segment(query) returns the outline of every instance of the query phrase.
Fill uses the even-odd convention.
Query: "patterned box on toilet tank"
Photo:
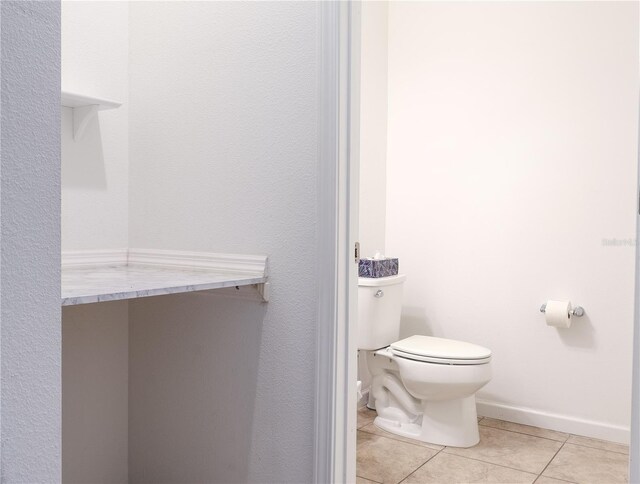
[[[393,276],[398,274],[399,266],[398,258],[390,258],[380,257],[376,256],[377,257],[360,259],[359,264],[359,277],[372,278],[377,278]]]

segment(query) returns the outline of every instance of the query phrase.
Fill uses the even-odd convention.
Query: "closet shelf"
[[[268,280],[266,272],[267,256],[246,256],[184,252],[131,249],[122,251],[118,254],[114,251],[93,251],[81,254],[63,255],[62,280],[62,306],[67,306],[199,291],[219,290],[230,287],[234,293],[236,288],[243,286],[254,286],[263,301],[268,301]]]
[[[61,95],[61,105],[67,107],[75,108],[94,105],[98,106],[98,110],[114,109],[120,107],[122,103],[115,101],[71,92],[62,90]]]
[[[73,109],[73,123],[74,139],[77,140],[81,138],[89,122],[97,115],[98,111],[113,109],[120,107],[122,103],[115,101],[71,92],[62,90],[61,95],[61,105],[65,107],[69,107]]]

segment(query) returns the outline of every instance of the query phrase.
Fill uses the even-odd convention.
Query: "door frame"
[[[358,1],[318,2],[318,138],[318,259],[319,263],[318,282],[318,322],[317,331],[314,448],[314,482],[321,484],[355,482],[356,444],[356,419],[357,345],[355,339],[357,311],[357,265],[354,254],[358,231],[359,129],[359,115],[360,5]]]
[[[638,205],[636,208],[636,238],[635,271],[635,299],[634,320],[632,385],[632,411],[630,429],[629,475],[629,483],[640,483],[640,249],[638,246],[640,239],[640,98],[639,96],[638,153],[638,188],[636,198]]]
[[[639,94],[638,105],[638,149],[637,153],[638,163],[638,174],[636,199],[638,204],[636,208],[636,242],[635,265],[635,289],[634,328],[632,366],[632,405],[630,429],[629,472],[629,483],[640,483],[640,250],[639,246],[640,240],[640,96]],[[640,25],[640,9],[638,21]]]
[[[314,447],[314,482],[319,484],[355,482],[356,453],[356,409],[357,351],[354,322],[357,317],[357,264],[353,263],[353,251],[358,233],[359,165],[360,35],[360,2],[356,0],[319,2],[317,38],[318,54],[318,191],[318,261],[321,261],[318,274],[319,294],[317,336]],[[640,249],[636,243],[635,307],[634,322],[632,413],[629,461],[629,483],[640,483]],[[640,125],[639,121],[638,174],[637,241],[640,241]]]

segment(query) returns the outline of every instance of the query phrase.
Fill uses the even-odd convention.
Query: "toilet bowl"
[[[413,336],[393,344],[388,347],[368,354],[368,367],[372,375],[371,393],[378,416],[374,422],[376,426],[393,433],[422,441],[446,446],[469,447],[479,443],[479,438],[475,400],[475,393],[491,380],[490,351],[482,347],[457,341],[425,336]],[[414,353],[396,349],[408,343],[412,346]],[[449,352],[441,351],[448,346]]]
[[[491,380],[491,351],[484,347],[462,341],[418,335],[398,340],[401,304],[402,286],[406,276],[401,275],[384,278],[359,280],[359,317],[358,326],[359,350],[365,354],[368,369],[372,376],[369,404],[379,414],[373,422],[376,426],[395,434],[422,441],[446,446],[469,447],[479,443],[479,435],[474,394]]]

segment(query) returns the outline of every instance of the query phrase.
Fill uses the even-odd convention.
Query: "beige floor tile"
[[[484,426],[480,426],[480,443],[473,447],[464,449],[460,448],[447,447],[442,452],[463,456],[532,473],[539,474],[551,460],[562,445],[560,442]]]
[[[587,484],[600,484],[604,483],[611,484],[628,482],[628,457],[624,454],[566,443],[544,472],[544,476]]]
[[[512,484],[521,483],[532,484],[538,475],[492,464],[444,453],[440,453],[404,480],[402,484],[446,484],[469,483],[505,483]]]
[[[378,484],[373,481],[357,476],[356,479],[356,484]]]
[[[435,450],[420,446],[411,444],[365,432],[358,431],[357,458],[357,475],[363,478],[372,480],[383,484],[399,482],[436,454]]]
[[[390,433],[377,427],[375,424],[371,423],[371,424],[364,426],[360,430],[382,436],[414,444],[419,445],[430,448],[436,450],[442,450],[444,447],[440,445],[428,443],[413,439],[410,439],[405,437]]]
[[[568,481],[556,479],[544,476],[539,476],[537,480],[536,480],[534,484],[566,484],[571,482],[572,481]]]
[[[491,418],[485,417],[480,424],[480,425],[512,431],[534,436],[546,438],[562,442],[566,441],[569,436],[569,434],[532,426],[515,423]]]
[[[357,427],[358,429],[365,426],[371,424],[378,414],[373,410],[369,410],[366,406],[359,409],[357,415]]]
[[[628,455],[629,451],[629,446],[622,444],[601,440],[585,437],[575,435],[571,435],[567,441],[569,443],[610,451],[614,452],[623,453]]]

